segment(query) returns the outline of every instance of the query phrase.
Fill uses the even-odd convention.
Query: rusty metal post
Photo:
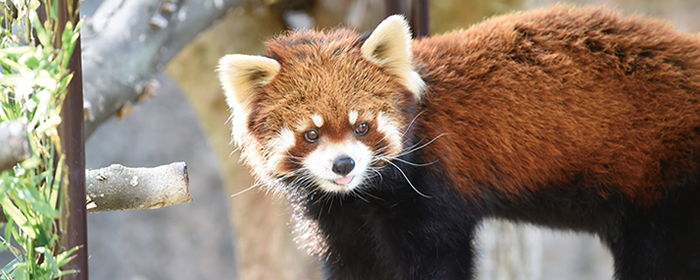
[[[79,272],[65,276],[61,279],[76,280],[88,280],[87,223],[85,197],[86,199],[85,184],[85,153],[83,100],[81,54],[81,41],[79,37],[68,67],[74,75],[67,89],[67,94],[62,107],[61,115],[62,121],[58,129],[69,170],[69,182],[67,188],[67,195],[62,195],[69,200],[64,204],[68,206],[67,218],[63,219],[66,223],[65,227],[66,231],[63,240],[62,249],[67,249],[79,246],[74,259],[62,268],[68,270],[72,269]],[[69,0],[65,1],[58,1],[58,34],[62,34],[62,30],[68,20],[73,20],[74,26],[79,18],[77,9],[79,4],[79,0]],[[72,11],[69,11],[68,1],[72,2]],[[72,12],[77,13],[71,17]]]
[[[411,7],[411,12],[410,23],[412,27],[414,37],[417,38],[424,37],[429,35],[429,9],[428,0],[412,0]]]
[[[386,17],[397,14],[403,14],[403,12],[401,9],[401,0],[385,0],[385,17]]]

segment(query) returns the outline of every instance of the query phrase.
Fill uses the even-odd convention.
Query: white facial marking
[[[296,131],[305,131],[307,128],[307,124],[304,119],[302,119],[298,121],[295,128],[296,128]]]
[[[287,151],[295,144],[295,136],[293,131],[285,127],[282,127],[275,137],[270,140],[267,145],[268,150],[271,152],[270,157],[267,162],[269,170],[274,171],[278,165],[286,156]]]
[[[368,169],[372,161],[372,152],[367,146],[360,142],[353,139],[337,144],[330,144],[321,146],[307,156],[302,162],[303,167],[309,171],[319,187],[325,191],[333,193],[347,193],[358,187],[367,177],[369,172]],[[335,160],[343,156],[351,157],[355,163],[353,170],[345,176],[339,175],[332,171],[333,163]],[[335,182],[344,182],[344,184],[339,184]]]
[[[377,121],[378,125],[377,130],[384,133],[392,146],[398,151],[403,148],[402,141],[402,135],[400,132],[397,124],[387,116],[386,116],[384,112],[380,112],[377,117]]]
[[[311,115],[312,120],[317,127],[321,127],[322,126],[324,122],[323,118],[319,114],[315,113]]]
[[[355,124],[355,123],[357,120],[358,116],[358,112],[355,110],[350,110],[349,113],[349,120],[350,124]]]

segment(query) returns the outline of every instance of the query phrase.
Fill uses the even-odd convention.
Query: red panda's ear
[[[267,84],[276,76],[280,69],[280,64],[276,61],[272,59],[260,56],[233,54],[224,56],[220,59],[218,69],[220,82],[221,82],[225,92],[227,102],[230,108],[246,110],[248,100],[255,92],[258,88]]]
[[[414,71],[412,63],[411,40],[411,33],[407,22],[401,15],[393,15],[381,22],[364,43],[361,48],[361,52],[364,58],[384,68],[400,78],[405,87],[411,91],[418,100],[420,98],[425,87],[425,83],[418,74]]]

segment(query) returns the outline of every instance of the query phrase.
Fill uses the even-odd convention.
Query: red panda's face
[[[282,126],[266,144],[269,154],[266,161],[268,171],[280,176],[291,177],[301,183],[311,182],[327,192],[342,193],[351,191],[376,174],[386,160],[392,159],[402,150],[401,125],[382,112],[358,111],[350,108],[344,115],[330,111],[316,112],[300,117],[300,121],[291,127]]]
[[[386,20],[365,41],[353,32],[341,29],[329,34],[311,32],[293,33],[269,42],[266,56],[229,55],[221,59],[219,72],[227,97],[227,101],[233,112],[232,119],[234,141],[241,147],[246,163],[251,166],[258,180],[285,179],[333,193],[352,192],[373,176],[377,176],[384,164],[398,156],[403,148],[403,136],[412,118],[403,112],[408,103],[417,103],[423,88],[423,82],[411,66],[410,37],[405,21],[397,16]]]
[[[381,68],[364,59],[359,51],[345,48],[343,55],[337,55],[339,46],[318,47],[311,56],[278,57],[281,68],[273,80],[261,88],[251,108],[252,112],[248,117],[248,129],[264,146],[265,169],[276,176],[293,178],[299,182],[310,183],[328,192],[341,193],[351,191],[376,174],[384,162],[397,156],[403,148],[402,134],[407,124],[399,109],[403,100],[414,102],[413,97],[394,77],[383,72]]]

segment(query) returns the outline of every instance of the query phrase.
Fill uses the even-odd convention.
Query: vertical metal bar
[[[402,14],[401,7],[401,3],[400,5],[401,0],[385,0],[385,17],[386,17],[397,14]]]
[[[410,23],[412,27],[414,37],[418,38],[420,37],[429,36],[429,9],[428,0],[412,0],[411,7],[411,16]]]
[[[396,14],[405,14],[407,17],[413,33],[413,36],[417,38],[427,36],[429,35],[429,0],[409,0],[408,11],[407,13],[402,7],[402,0],[385,0],[385,16],[388,16]]]
[[[61,112],[62,121],[59,127],[59,132],[69,171],[69,182],[67,188],[67,195],[62,196],[68,199],[67,204],[69,212],[63,214],[69,216],[63,221],[66,221],[62,247],[68,249],[79,245],[80,249],[76,253],[76,257],[63,268],[68,270],[72,269],[79,272],[65,276],[61,279],[78,280],[88,279],[87,240],[87,221],[85,203],[85,156],[83,98],[81,56],[81,41],[79,37],[68,67],[74,75],[67,89],[67,94]],[[58,26],[57,30],[61,35],[67,21],[73,19],[77,20],[79,16],[72,17],[70,13],[78,13],[79,0],[68,0],[66,1],[58,1]],[[68,1],[72,2],[71,10],[77,11],[69,11]]]

